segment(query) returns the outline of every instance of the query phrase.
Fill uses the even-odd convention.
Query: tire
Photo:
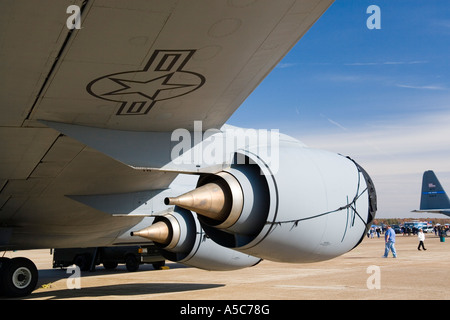
[[[107,262],[103,262],[103,265],[106,270],[111,270],[115,269],[118,265],[118,263],[114,261],[105,261]]]
[[[1,274],[0,275],[2,286],[2,293],[8,297],[21,297],[29,295],[36,287],[38,280],[38,271],[34,263],[30,260],[26,258],[13,258],[8,261],[4,260],[2,262]]]
[[[140,264],[138,260],[135,256],[130,254],[126,256],[125,261],[126,267],[129,272],[134,272],[138,270]]]
[[[165,261],[158,261],[160,262],[156,262],[152,263],[153,268],[156,270],[161,270],[164,265],[165,267]]]
[[[88,271],[90,268],[90,256],[86,254],[83,254],[76,256],[73,263],[79,267],[81,271]]]

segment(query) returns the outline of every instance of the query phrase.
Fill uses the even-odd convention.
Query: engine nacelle
[[[376,209],[376,195],[374,185],[366,172],[352,160],[344,156],[320,150],[307,148],[290,140],[280,140],[279,162],[275,164],[264,155],[258,154],[257,146],[235,154],[246,159],[245,163],[232,164],[231,167],[215,175],[205,175],[200,178],[196,189],[179,197],[165,199],[166,204],[174,204],[198,213],[201,224],[208,236],[222,246],[265,259],[283,262],[314,262],[333,258],[351,250],[362,240],[375,215]]]
[[[202,229],[198,220],[191,211],[176,206],[173,211],[157,217],[155,219],[152,226],[136,232],[132,232],[132,236],[141,236],[153,240],[156,245],[160,248],[162,254],[166,259],[205,270],[222,271],[234,270],[253,266],[260,262],[262,258],[258,258],[221,246],[209,238]]]

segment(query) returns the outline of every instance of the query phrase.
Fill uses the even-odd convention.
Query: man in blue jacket
[[[397,254],[395,248],[395,239],[396,235],[394,230],[392,229],[390,225],[387,225],[387,229],[385,233],[385,252],[383,257],[385,258],[389,257],[388,256],[389,251],[392,251],[393,257],[396,258],[397,256]]]

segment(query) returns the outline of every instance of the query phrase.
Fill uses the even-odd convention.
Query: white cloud
[[[289,68],[297,66],[297,63],[284,63],[282,62],[278,64],[277,67],[278,68],[282,69]]]
[[[419,217],[409,211],[418,208],[422,175],[425,170],[434,170],[440,176],[447,177],[448,181],[440,181],[445,187],[446,183],[450,189],[450,110],[436,114],[415,115],[409,118],[395,119],[381,123],[374,123],[370,127],[366,126],[351,128],[346,127],[345,131],[330,127],[330,132],[321,134],[305,134],[299,133],[296,137],[309,146],[332,151],[350,156],[363,166],[371,176],[375,183],[379,199],[379,206],[378,217]]]
[[[436,85],[429,85],[417,86],[401,84],[397,84],[396,86],[402,88],[414,89],[427,90],[446,90],[446,88],[442,86]]]
[[[395,61],[375,62],[359,62],[347,63],[343,65],[350,66],[373,66],[392,65],[405,65],[420,64],[424,64],[428,63],[428,61],[422,60],[418,60],[414,61]]]

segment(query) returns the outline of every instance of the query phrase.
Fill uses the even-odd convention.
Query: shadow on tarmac
[[[28,296],[21,299],[22,300],[35,299],[43,299],[47,300],[68,298],[77,299],[83,299],[91,297],[111,296],[120,297],[151,294],[157,294],[176,293],[188,291],[209,289],[226,286],[222,284],[170,283],[135,283],[131,284],[109,285],[95,287],[91,287],[71,290],[67,289],[44,292],[35,292]]]
[[[38,292],[34,291],[31,295],[13,300],[19,300],[42,299],[46,300],[61,299],[88,299],[94,297],[111,296],[118,297],[122,297],[139,295],[177,293],[188,291],[200,290],[216,288],[226,286],[223,284],[210,284],[188,283],[134,283],[130,284],[118,284],[93,287],[83,287],[80,289],[69,289],[65,288],[60,290],[51,290],[47,292],[42,291]],[[39,272],[39,280],[36,289],[44,285],[52,283],[62,279],[66,279],[71,275],[64,269],[42,269],[37,271]],[[98,266],[93,272],[87,271],[81,272],[81,278],[104,275],[116,274],[117,275],[130,273],[126,269],[124,265],[119,265],[115,270],[106,270]],[[133,273],[138,273],[153,270],[152,265],[141,265],[139,270]],[[184,265],[173,263],[167,264],[170,269],[190,268]]]

